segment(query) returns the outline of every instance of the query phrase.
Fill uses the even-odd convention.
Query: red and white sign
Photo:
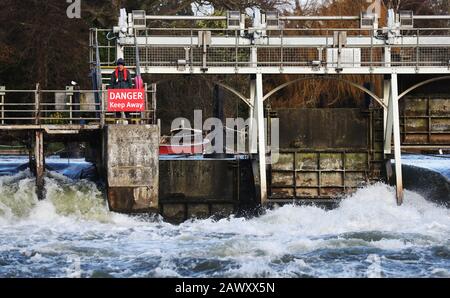
[[[108,106],[107,108],[108,112],[141,112],[145,111],[145,90],[133,89],[108,89]]]

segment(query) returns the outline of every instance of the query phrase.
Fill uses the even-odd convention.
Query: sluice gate
[[[200,217],[218,213],[230,214],[243,207],[291,202],[332,203],[368,183],[382,180],[395,181],[398,205],[403,203],[403,187],[401,155],[404,150],[450,150],[449,92],[418,94],[420,88],[431,84],[445,84],[450,78],[450,26],[442,26],[450,20],[449,16],[433,16],[432,21],[440,21],[438,28],[418,27],[414,24],[429,17],[389,10],[385,27],[379,26],[381,17],[374,13],[357,16],[286,16],[268,12],[254,19],[238,12],[229,12],[224,16],[154,16],[142,11],[127,12],[121,9],[118,25],[111,29],[92,29],[90,33],[90,58],[95,80],[94,91],[81,91],[68,86],[64,91],[54,90],[12,90],[0,87],[0,139],[5,142],[23,143],[30,153],[30,164],[37,177],[38,190],[42,188],[47,144],[54,141],[86,143],[90,162],[94,162],[105,182],[111,210],[130,213],[141,212],[156,212],[180,220],[193,216]],[[157,149],[162,127],[158,124],[157,99],[158,75],[221,76],[222,81],[213,83],[243,103],[251,121],[244,133],[247,142],[252,144],[246,150],[228,157],[160,157]],[[305,80],[325,80],[339,82],[362,91],[371,101],[370,107],[332,109],[280,108],[270,110],[270,98],[285,88]],[[108,111],[107,82],[118,58],[124,59],[132,74],[152,75],[145,92],[145,111],[118,116]],[[348,75],[370,75],[381,80],[380,93],[353,82]],[[295,25],[302,21],[326,23],[330,21],[348,22],[348,28],[300,28]],[[272,127],[264,125],[266,118],[279,119],[280,148],[273,148],[270,142]],[[290,78],[279,86],[267,91],[266,79],[282,76]],[[240,87],[225,84],[226,78],[240,78]],[[420,76],[420,81],[409,85],[403,83]],[[205,24],[215,24],[210,28],[205,28]]]
[[[280,121],[280,151],[278,161],[269,166],[269,197],[272,202],[285,202],[291,200],[307,202],[333,202],[333,199],[340,198],[370,183],[383,180],[384,174],[383,129],[383,115],[382,110],[343,109],[280,109],[275,112]]]

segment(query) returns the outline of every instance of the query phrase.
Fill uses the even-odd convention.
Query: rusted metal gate
[[[401,102],[401,122],[402,144],[406,146],[450,146],[450,96],[448,95],[422,95],[407,97]]]
[[[355,191],[360,187],[382,179],[382,166],[384,161],[383,148],[383,125],[382,110],[336,109],[324,109],[320,110],[306,109],[299,110],[280,110],[276,112],[280,118],[280,141],[281,147],[279,161],[271,166],[269,172],[269,198],[272,203],[297,201],[326,202],[332,201]],[[332,123],[330,119],[341,119]],[[291,117],[296,117],[296,121],[292,121]],[[317,121],[308,121],[314,117]],[[289,126],[290,130],[285,129]]]

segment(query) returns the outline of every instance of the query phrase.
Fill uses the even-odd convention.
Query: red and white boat
[[[209,144],[209,140],[203,138],[203,132],[198,130],[182,128],[171,130],[171,136],[165,136],[161,138],[160,149],[160,155],[199,155],[204,153],[205,149]],[[199,139],[202,142],[198,142]],[[187,144],[183,144],[184,141]]]

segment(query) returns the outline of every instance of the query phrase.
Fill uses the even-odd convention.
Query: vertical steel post
[[[256,75],[256,101],[255,103],[258,133],[258,152],[259,166],[260,184],[260,188],[261,204],[263,205],[267,203],[267,187],[266,164],[266,146],[265,123],[264,115],[263,88],[263,78],[261,72]]]
[[[152,124],[156,124],[157,122],[156,120],[157,116],[156,111],[157,113],[157,85],[156,83],[152,83],[152,117],[153,117],[151,125]]]
[[[384,84],[384,102],[388,108],[388,109],[384,108],[384,129],[385,133],[384,142],[384,153],[387,154],[391,154],[392,152],[392,139],[393,125],[391,97],[391,83],[389,79],[385,77]]]
[[[66,86],[66,96],[70,97],[69,98],[69,119],[70,117],[69,123],[72,124],[73,124],[73,98],[74,92],[73,94],[74,88],[73,86]]]
[[[256,79],[252,78],[250,82],[250,101],[253,105],[249,107],[249,125],[248,129],[249,131],[248,135],[249,143],[249,153],[252,154],[256,154],[257,152],[257,133],[255,133],[255,128],[257,127],[255,119],[256,96]]]
[[[39,125],[40,123],[40,88],[40,84],[38,83],[36,84],[35,95],[35,111],[34,109],[35,116],[35,125]]]
[[[102,128],[105,126],[105,105],[107,93],[105,92],[106,88],[106,85],[105,85],[101,87],[103,89],[99,90],[100,98],[100,124]]]
[[[36,192],[39,200],[44,200],[44,183],[45,163],[44,158],[45,160],[44,153],[44,132],[38,129],[35,133],[35,144],[34,150],[35,160],[35,164],[36,188]]]
[[[4,86],[0,86],[0,90],[1,108],[1,124],[4,125],[5,123],[5,103],[6,87]]]
[[[391,93],[392,117],[393,121],[394,141],[395,162],[396,176],[396,187],[397,203],[399,206],[403,204],[404,195],[403,186],[402,166],[401,155],[401,140],[400,123],[399,110],[398,87],[398,75],[396,74],[392,74],[391,83]]]
[[[250,109],[249,114],[250,119],[249,128],[249,154],[257,154],[258,151],[257,146],[257,138],[258,134],[257,130],[258,126],[256,114],[257,102],[257,80],[256,75],[251,75],[250,88],[250,100],[253,105]],[[257,47],[251,47],[250,66],[256,68],[258,65],[258,56]]]
[[[150,122],[150,115],[148,99],[148,84],[146,83],[144,83],[145,105],[145,112],[141,112],[141,119],[140,123],[143,124],[149,124]]]

